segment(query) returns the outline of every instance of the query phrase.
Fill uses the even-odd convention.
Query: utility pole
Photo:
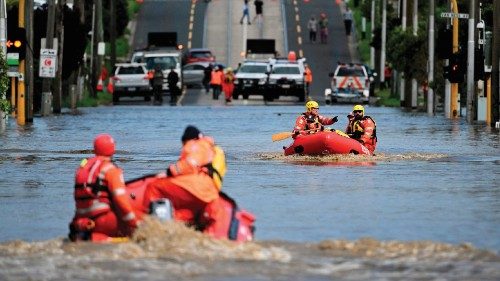
[[[54,34],[55,16],[55,5],[54,0],[47,0],[48,7],[47,24],[45,45],[41,48],[53,49]],[[42,102],[41,115],[46,116],[51,114],[52,100],[52,95],[51,86],[52,78],[44,78],[42,84]]]
[[[381,47],[380,68],[380,76],[379,74],[381,86],[384,84],[385,78],[384,72],[385,68],[386,54],[386,38],[387,22],[386,17],[387,19],[387,10],[386,12],[387,4],[387,0],[382,0],[382,20],[381,41]]]
[[[434,79],[434,65],[435,31],[435,26],[434,28],[435,22],[434,16],[435,10],[435,4],[434,0],[429,1],[430,6],[429,13],[429,19],[428,42],[428,75],[427,82],[428,80],[427,101],[427,112],[430,116],[434,115],[434,94],[433,89],[431,86]]]
[[[7,24],[6,26],[7,20],[6,5],[5,0],[0,0],[0,42],[1,46],[0,46],[2,54],[6,61],[7,51],[6,42],[7,34],[6,30]],[[6,113],[1,110],[0,111],[0,132],[5,130],[6,126],[6,120],[7,116]],[[0,95],[0,99],[6,99],[6,93],[1,91]]]
[[[97,97],[96,87],[101,68],[101,61],[99,57],[98,50],[98,46],[102,39],[102,0],[94,0],[94,12],[93,35],[92,50],[93,48],[92,57],[92,71],[91,75],[92,79],[92,89],[93,97]]]
[[[402,108],[405,104],[405,95],[406,97],[405,90],[405,83],[404,72],[400,72],[400,105]],[[402,32],[406,31],[407,23],[407,0],[402,0]]]
[[[64,35],[64,28],[63,24],[64,20],[64,10],[66,2],[65,0],[59,0],[57,6],[57,12],[56,31],[58,39],[58,43],[57,50],[58,48],[57,57],[58,57],[56,75],[54,82],[54,98],[53,111],[57,114],[61,113],[62,103],[62,63],[63,57]]]
[[[25,61],[26,61],[25,68],[26,66],[25,73],[26,97],[26,122],[33,123],[33,103],[34,81],[33,54],[32,50],[34,34],[33,29],[33,1],[27,1],[25,2],[26,40],[26,44]]]
[[[110,52],[110,60],[111,68],[113,68],[116,63],[116,0],[110,0]]]
[[[412,78],[412,82],[411,101],[411,108],[416,110],[417,106],[417,98],[418,84],[416,78]],[[413,16],[413,35],[417,37],[418,27],[418,0],[413,0],[413,12],[412,10]]]
[[[467,97],[466,106],[467,114],[466,118],[468,123],[472,123],[474,120],[475,112],[474,108],[476,103],[475,100],[476,95],[475,94],[474,71],[475,53],[475,4],[476,6],[475,0],[469,0],[469,13],[468,28],[467,65]]]
[[[450,107],[450,118],[454,118],[458,117],[459,110],[458,105],[458,83],[451,83]],[[458,41],[459,43],[459,28],[458,21],[459,23],[458,17],[453,17],[452,21],[453,27],[453,54],[457,53],[459,50]],[[452,12],[456,14],[460,13],[459,12],[458,9],[457,1],[455,0],[451,0],[452,8]]]
[[[500,53],[500,17],[494,16],[493,19],[493,35],[492,58],[492,98],[491,96],[492,104],[492,124],[497,127],[500,126],[500,91],[499,87],[500,81],[499,61]],[[493,15],[499,15],[500,15],[500,1],[496,0],[498,1],[493,1]]]
[[[375,26],[375,0],[372,0],[371,3],[371,38],[373,41]],[[375,69],[375,49],[372,45],[370,48],[370,67],[373,69]]]
[[[26,121],[26,114],[25,85],[24,81],[25,73],[25,59],[20,59],[19,64],[19,75],[17,83],[17,89],[18,87],[17,96],[17,113],[16,111],[17,123],[19,125],[25,125]],[[18,5],[18,27],[23,28],[25,27],[24,15],[25,7],[25,0],[19,0]]]

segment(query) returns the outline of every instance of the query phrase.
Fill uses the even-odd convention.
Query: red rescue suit
[[[231,72],[229,72],[224,75],[224,78],[222,82],[222,91],[224,92],[226,101],[230,101],[231,100],[234,89],[234,74]]]
[[[210,174],[209,168],[215,156],[214,144],[213,139],[206,137],[189,140],[183,146],[179,160],[175,163],[170,165],[167,170],[168,177],[157,179],[149,185],[144,196],[144,207],[149,209],[151,202],[162,198],[166,198],[170,200],[174,209],[174,219],[185,222],[189,225],[193,225],[206,233],[211,234],[215,233],[216,223],[222,212],[219,199],[219,192]]]
[[[359,119],[355,119],[353,118],[349,120],[349,123],[346,129],[346,133],[351,137],[357,140],[361,143],[373,153],[376,147],[377,140],[376,131],[376,124],[374,120],[369,116],[364,116]]]
[[[76,206],[75,215],[73,221],[70,225],[70,239],[74,241],[79,240],[106,241],[110,237],[117,237],[130,236],[137,226],[138,220],[128,199],[125,187],[122,170],[112,163],[110,157],[102,156],[97,156],[92,158],[83,160],[75,175],[75,184],[74,195]]]
[[[297,118],[295,126],[293,131],[294,133],[293,139],[299,134],[302,135],[312,134],[324,129],[324,125],[331,125],[335,123],[334,118],[324,117],[326,116],[312,114],[309,112],[304,112]]]

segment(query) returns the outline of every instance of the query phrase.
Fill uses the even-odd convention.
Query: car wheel
[[[305,92],[301,92],[303,93],[299,94],[299,102],[304,102],[306,97],[306,93]]]
[[[265,94],[264,96],[264,100],[267,101],[273,101],[274,99],[274,95],[272,94]]]
[[[237,100],[239,96],[239,94],[237,93],[233,93],[232,96],[233,100]]]
[[[248,100],[249,96],[249,94],[243,94],[243,99]]]
[[[113,103],[114,105],[119,104],[119,93],[115,91],[113,94]]]
[[[144,98],[145,101],[150,101],[151,99],[152,98],[148,95],[147,94]]]

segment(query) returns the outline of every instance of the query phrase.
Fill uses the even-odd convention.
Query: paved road
[[[197,4],[191,1],[179,0],[146,0],[142,5],[136,20],[133,43],[132,44],[134,50],[147,47],[147,34],[150,32],[177,32],[178,36],[178,43],[182,44],[186,47],[203,47],[204,30],[204,21],[206,9],[206,4],[201,1]]]
[[[285,3],[287,24],[288,42],[289,49],[296,51],[299,56],[306,57],[313,73],[313,82],[311,86],[311,98],[324,102],[324,89],[330,85],[330,78],[327,73],[334,71],[338,61],[342,61],[349,62],[357,59],[349,50],[349,41],[345,33],[342,17],[341,6],[337,5],[334,1],[284,1]],[[309,42],[309,33],[306,25],[313,14],[319,20],[320,13],[325,13],[329,21],[329,34],[327,44],[319,44],[319,30],[317,37],[317,43],[314,44]]]

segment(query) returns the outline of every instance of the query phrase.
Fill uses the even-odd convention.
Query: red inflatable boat
[[[368,149],[356,140],[339,134],[333,131],[322,131],[314,134],[297,136],[293,143],[289,146],[284,148],[284,154],[287,155],[297,154],[308,155],[317,155],[340,154],[353,154],[372,155]]]
[[[214,230],[207,234],[216,238],[223,238],[240,242],[249,241],[253,240],[254,236],[255,226],[254,228],[255,216],[251,213],[239,208],[234,200],[224,193],[220,191],[218,200],[220,200],[223,210]],[[130,199],[130,202],[134,210],[139,217],[149,214],[149,209],[144,208],[143,204],[145,191],[149,183],[155,179],[155,175],[148,175],[135,179],[126,182],[126,191]],[[90,219],[82,219],[77,222],[75,226],[70,226],[70,238],[72,241],[89,240],[95,242],[119,242],[128,241],[127,237],[109,237],[102,233],[90,232],[85,230],[86,224],[90,223]],[[159,219],[172,219],[171,213],[176,211],[171,209],[169,199],[162,199],[154,203],[158,204],[168,202],[162,206],[171,210],[162,213],[165,215]]]

